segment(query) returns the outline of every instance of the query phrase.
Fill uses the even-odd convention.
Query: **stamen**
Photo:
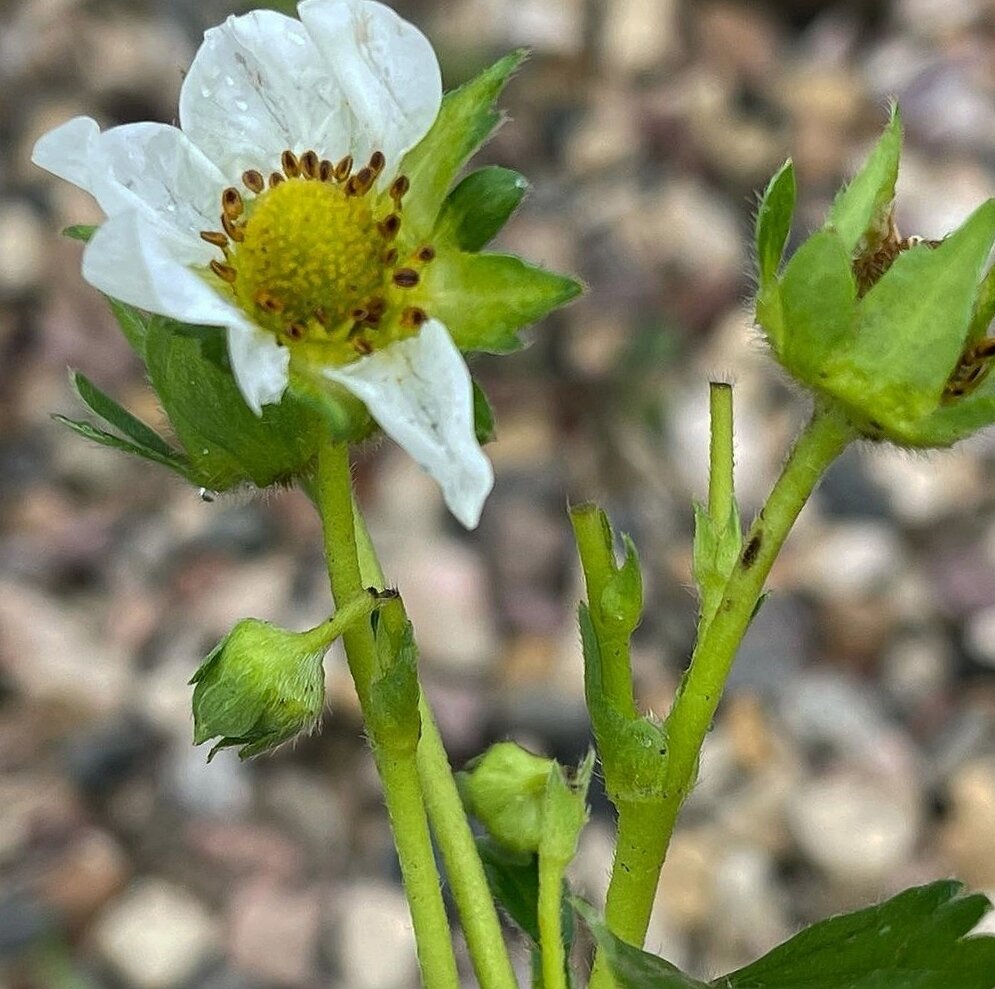
[[[432,261],[436,255],[436,251],[432,245],[423,245],[416,253],[417,259],[425,263]]]
[[[399,232],[401,227],[401,216],[396,213],[390,213],[379,225],[379,229],[382,236],[387,240],[391,240],[395,238]]]
[[[237,275],[236,269],[228,265],[222,263],[216,260],[212,260],[209,265],[211,270],[221,279],[226,282],[232,284],[236,281]]]
[[[328,323],[328,319],[327,314],[324,308],[318,307],[313,311],[313,315],[317,322],[324,327],[327,327]]]
[[[353,164],[353,159],[352,155],[346,155],[336,164],[334,174],[336,180],[341,183],[345,181],[349,176],[352,170]]]
[[[283,152],[281,156],[281,164],[283,171],[287,178],[297,178],[300,174],[300,163],[297,157],[292,151],[288,149]]]
[[[375,178],[379,176],[385,167],[386,159],[382,151],[377,150],[371,155],[368,166]]]
[[[350,318],[356,323],[362,323],[370,315],[367,309],[361,307],[357,307],[350,311]]]
[[[335,170],[335,166],[330,160],[324,159],[319,163],[319,177],[322,182],[326,182],[330,181],[334,178]]]
[[[298,321],[294,321],[285,328],[286,335],[295,341],[303,340],[307,334],[307,328],[305,324]]]
[[[373,297],[366,302],[366,307],[370,314],[378,317],[382,315],[386,312],[387,306],[386,300],[381,297]]]
[[[390,188],[389,193],[391,197],[400,208],[400,201],[410,188],[410,181],[406,175],[400,175],[395,179]]]
[[[231,239],[237,243],[241,243],[244,239],[244,234],[241,228],[230,218],[224,214],[221,217],[221,222],[225,232]]]
[[[364,167],[348,180],[346,187],[347,194],[351,195],[362,196],[369,190],[375,180],[375,175],[369,167]]]
[[[277,314],[283,311],[284,305],[281,299],[267,290],[261,289],[255,295],[255,302],[262,308],[268,312]]]
[[[408,328],[417,328],[424,324],[428,319],[428,315],[423,309],[416,307],[407,307],[402,311],[401,320],[402,325]]]
[[[391,248],[385,252],[382,257],[382,263],[387,267],[391,266],[398,260],[398,252],[396,248]]]
[[[213,231],[201,231],[200,236],[203,240],[210,244],[223,250],[227,250],[229,243],[228,237],[224,233]]]
[[[320,163],[318,156],[313,150],[308,150],[301,156],[300,163],[300,167],[303,174],[309,179],[316,179],[319,173]]]
[[[263,175],[258,171],[254,169],[249,169],[243,173],[242,180],[245,186],[251,191],[256,194],[261,193],[265,187],[265,181]]]
[[[353,340],[354,349],[359,353],[365,356],[373,352],[373,344],[361,337],[358,337]]]
[[[393,275],[393,283],[397,286],[403,288],[410,288],[416,286],[420,279],[419,273],[413,269],[409,268],[401,268],[396,270]]]
[[[222,195],[222,207],[224,216],[232,220],[238,219],[244,211],[244,204],[241,195],[235,187],[230,187],[225,189]]]
[[[270,188],[274,188],[283,182],[286,178],[281,173],[273,171],[268,180]]]

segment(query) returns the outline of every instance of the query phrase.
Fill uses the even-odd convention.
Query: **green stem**
[[[554,858],[540,853],[539,864],[538,919],[540,937],[542,984],[544,989],[568,989],[566,977],[566,958],[562,933],[562,895],[565,866]]]
[[[404,883],[410,907],[423,983],[426,989],[459,989],[460,984],[419,781],[414,752],[395,751],[377,744],[375,728],[367,721],[373,740],[373,752],[382,781]],[[319,452],[315,495],[322,521],[329,577],[336,604],[347,602],[364,591],[357,548],[348,446],[328,443]],[[364,714],[369,708],[370,691],[376,666],[376,644],[369,623],[359,622],[342,634],[348,661]]]
[[[717,525],[724,525],[732,510],[734,489],[733,478],[734,461],[733,438],[733,400],[732,387],[728,383],[710,382],[710,461],[708,503],[709,516]]]
[[[622,715],[632,719],[638,717],[633,692],[628,630],[619,631],[608,627],[604,621],[602,605],[605,591],[617,571],[615,563],[611,532],[603,512],[593,503],[571,507],[570,515],[578,551],[584,572],[591,620],[601,649],[601,692],[606,702]]]
[[[735,655],[752,618],[769,571],[797,517],[825,470],[857,435],[847,421],[833,409],[818,408],[797,441],[765,505],[747,535],[742,553],[731,575],[718,610],[696,646],[667,721],[669,749],[664,800],[647,805],[624,805],[619,808],[619,841],[606,901],[606,921],[611,930],[632,944],[641,945],[645,937],[661,869],[681,806],[695,782],[699,754],[717,707]],[[588,989],[609,989],[614,981],[599,957]]]
[[[477,848],[430,705],[422,693],[419,700],[422,731],[417,752],[417,769],[431,826],[445,863],[447,876],[457,908],[477,979],[482,989],[519,989],[502,933],[501,925]],[[384,575],[364,521],[357,507],[354,517],[363,583],[382,589],[385,585]]]

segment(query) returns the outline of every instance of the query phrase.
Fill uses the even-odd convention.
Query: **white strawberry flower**
[[[264,9],[233,18],[208,31],[182,85],[178,127],[148,121],[101,130],[93,119],[76,117],[42,137],[34,148],[34,162],[92,194],[107,217],[84,250],[83,273],[87,281],[113,298],[184,323],[225,327],[232,370],[245,401],[259,415],[264,405],[281,401],[296,361],[341,386],[363,401],[375,421],[439,482],[449,509],[466,527],[475,527],[494,479],[492,469],[475,436],[472,387],[468,369],[445,324],[434,318],[416,288],[435,251],[431,244],[397,246],[409,181],[397,171],[403,155],[427,133],[439,111],[442,93],[439,67],[430,43],[415,27],[375,0],[302,0],[298,20]]]

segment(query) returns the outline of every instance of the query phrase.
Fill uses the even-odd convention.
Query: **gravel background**
[[[477,533],[463,533],[444,512],[436,488],[391,444],[363,451],[359,481],[376,540],[417,624],[425,675],[456,762],[507,736],[572,760],[588,745],[574,613],[581,586],[564,511],[566,498],[596,497],[637,541],[645,564],[648,610],[634,650],[642,703],[664,711],[693,639],[689,499],[704,494],[708,376],[736,381],[738,488],[746,516],[757,509],[806,410],[765,357],[748,317],[750,224],[757,190],[790,151],[800,173],[800,227],[816,225],[837,184],[881,128],[889,95],[900,97],[908,132],[898,219],[904,232],[940,237],[995,188],[995,4],[981,0],[744,3],[665,0],[413,0],[396,4],[436,42],[451,86],[515,45],[534,49],[504,101],[513,118],[479,159],[521,169],[535,188],[500,240],[503,247],[584,277],[591,292],[537,329],[525,353],[474,365],[498,409],[497,485]],[[203,654],[243,615],[305,628],[328,612],[317,523],[298,493],[227,497],[210,504],[154,468],[87,445],[50,422],[49,412],[74,412],[64,369],[73,365],[155,424],[162,418],[123,339],[78,272],[79,245],[58,238],[60,226],[98,219],[88,198],[28,164],[34,139],[76,112],[113,122],[174,119],[177,90],[201,31],[233,9],[218,1],[0,0],[0,989],[405,989],[417,983],[405,909],[379,794],[340,657],[328,661],[330,708],[322,734],[247,766],[225,753],[209,767],[190,743],[188,679]],[[667,867],[649,944],[695,972],[713,975],[749,960],[810,920],[946,874],[995,894],[995,449],[992,434],[930,458],[870,448],[849,451],[806,510],[770,582],[774,592],[747,639]],[[602,800],[575,868],[579,886],[600,897],[610,860],[610,820]]]

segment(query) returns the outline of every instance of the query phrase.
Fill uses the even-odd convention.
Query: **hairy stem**
[[[744,548],[728,582],[719,608],[696,646],[667,720],[669,751],[664,799],[649,804],[619,807],[619,841],[606,901],[605,920],[612,931],[632,944],[642,945],[650,918],[661,869],[681,806],[695,782],[700,751],[716,710],[737,651],[752,618],[768,574],[792,526],[825,470],[857,435],[847,421],[833,409],[817,408],[808,426],[798,438],[767,501],[745,539]],[[609,989],[614,983],[602,959],[597,959],[589,989]]]
[[[410,907],[423,983],[426,989],[460,989],[453,948],[413,752],[395,751],[377,744],[375,727],[366,719],[371,732],[374,756],[382,782],[405,887]],[[314,497],[322,520],[329,579],[336,604],[344,604],[363,591],[356,536],[348,447],[343,444],[325,444],[319,454]],[[370,624],[361,621],[342,634],[348,662],[364,714],[369,710],[370,691],[377,664],[376,644]]]

